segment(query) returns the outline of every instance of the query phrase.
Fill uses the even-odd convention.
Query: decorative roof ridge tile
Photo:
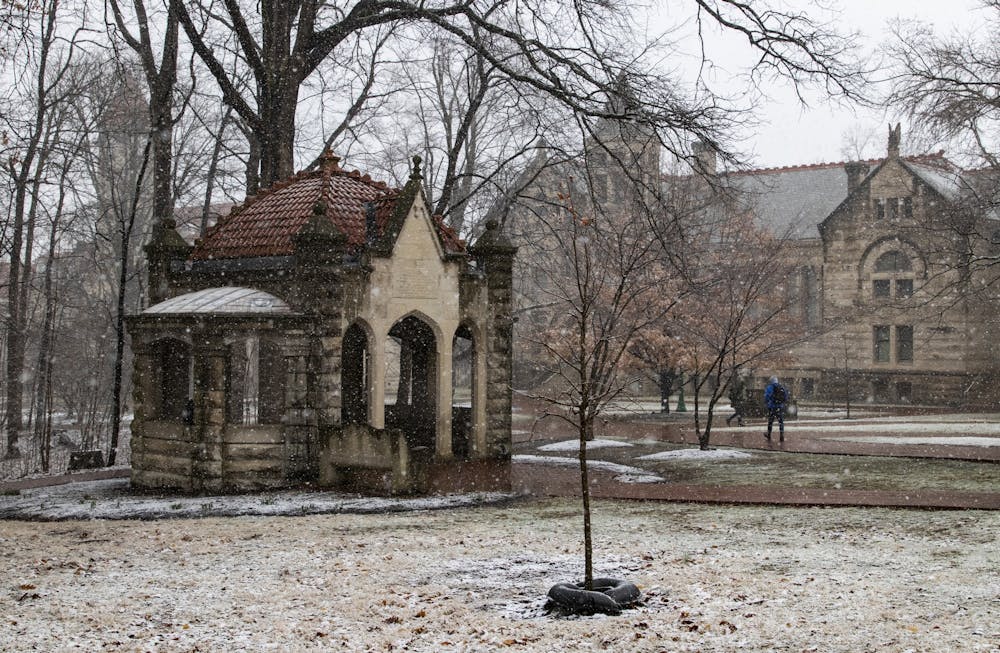
[[[721,173],[726,176],[745,176],[761,174],[773,174],[791,172],[838,168],[850,163],[862,163],[870,165],[877,165],[883,162],[885,157],[858,160],[846,160],[827,162],[819,162],[778,166],[744,170],[739,170]],[[904,156],[900,158],[906,162],[922,164],[928,164],[951,165],[945,157],[945,150],[935,152]]]

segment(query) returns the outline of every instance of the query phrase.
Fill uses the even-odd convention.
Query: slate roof
[[[847,176],[844,162],[830,162],[736,172],[724,175],[728,182],[741,193],[759,219],[776,233],[795,239],[819,238],[818,225],[847,198]],[[961,174],[939,153],[902,158],[904,165],[926,183],[949,199],[956,197],[961,186]],[[872,159],[864,162],[873,172],[885,159]]]
[[[264,190],[235,207],[198,241],[190,257],[194,260],[287,256],[295,253],[294,238],[311,219],[318,202],[325,208],[324,216],[345,239],[349,248],[362,248],[366,243],[366,204],[374,203],[376,228],[380,236],[394,214],[403,192],[356,170],[348,171],[340,167],[339,158],[328,153],[318,169],[299,173]],[[453,252],[464,252],[464,246],[455,233],[446,227],[438,215],[434,219],[446,250]]]

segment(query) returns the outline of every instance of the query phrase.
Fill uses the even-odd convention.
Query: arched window
[[[472,333],[468,326],[463,325],[457,329],[453,340],[452,357],[452,376],[453,382],[452,405],[452,453],[459,458],[468,458],[470,451],[470,441],[472,434],[475,376],[475,345]]]
[[[437,383],[437,346],[434,332],[429,325],[417,317],[411,315],[396,322],[390,330],[386,344],[385,411],[385,428],[396,428],[402,430],[411,446],[434,447],[436,435]],[[392,352],[399,352],[395,357]]]
[[[347,330],[342,341],[342,400],[341,419],[343,424],[366,424],[368,420],[368,403],[369,365],[368,339],[365,330],[357,324],[352,324]]]
[[[912,296],[914,287],[913,282],[914,276],[912,263],[909,257],[898,249],[883,254],[876,260],[872,277],[872,296],[876,299],[905,299]]]

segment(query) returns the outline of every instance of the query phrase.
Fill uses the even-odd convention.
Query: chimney
[[[717,150],[713,144],[704,140],[699,140],[694,143],[692,149],[694,156],[694,168],[697,173],[705,175],[716,175],[718,171],[717,168]]]
[[[890,124],[888,138],[887,157],[890,159],[898,159],[900,154],[901,126],[899,122],[893,128]]]
[[[854,161],[843,164],[847,175],[847,191],[849,195],[854,192],[870,171],[870,166],[867,162],[859,161]]]

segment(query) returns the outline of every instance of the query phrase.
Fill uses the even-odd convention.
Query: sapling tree
[[[595,422],[610,403],[621,395],[634,377],[625,364],[629,345],[639,332],[664,318],[673,306],[659,295],[663,281],[659,243],[644,226],[646,218],[640,210],[598,216],[596,211],[584,211],[574,206],[574,191],[568,189],[558,195],[558,202],[548,214],[539,216],[541,237],[531,244],[537,267],[535,278],[537,296],[544,298],[551,317],[545,330],[527,335],[545,354],[553,389],[538,396],[548,405],[551,414],[568,423],[578,435],[581,491],[583,503],[586,589],[592,586],[593,566],[587,443],[593,439]]]

